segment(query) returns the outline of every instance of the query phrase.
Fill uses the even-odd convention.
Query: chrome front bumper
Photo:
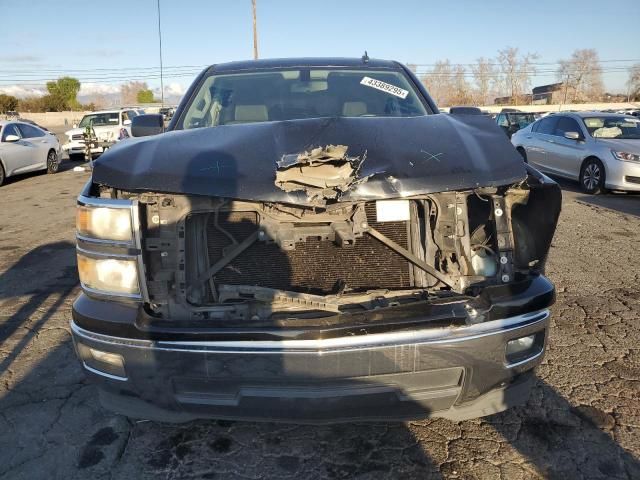
[[[545,350],[550,311],[545,310],[462,327],[431,328],[323,339],[268,341],[158,341],[122,338],[90,332],[71,322],[72,334],[77,353],[89,377],[100,385],[103,402],[109,408],[130,416],[166,421],[187,421],[197,418],[225,418],[312,423],[419,418],[433,416],[461,419],[493,414],[526,400],[533,377],[526,373],[541,361]],[[506,361],[505,349],[508,341],[536,333],[542,340],[538,348],[517,362]],[[102,365],[93,355],[100,357],[105,352],[122,359],[122,368]]]
[[[635,191],[640,191],[640,163],[627,161],[615,160],[611,160],[605,165],[606,173],[605,186],[610,189],[616,190]]]

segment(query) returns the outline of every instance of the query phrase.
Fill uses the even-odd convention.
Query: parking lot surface
[[[70,307],[79,290],[75,264],[74,237],[75,196],[90,174],[72,171],[73,163],[66,161],[57,175],[37,174],[12,178],[0,191],[0,477],[15,479],[54,478],[341,478],[572,479],[577,478],[640,479],[640,196],[622,195],[587,197],[567,183],[559,227],[552,247],[547,272],[558,290],[547,357],[537,371],[537,384],[527,405],[486,418],[456,423],[445,420],[428,420],[405,423],[345,424],[326,426],[309,426],[221,421],[201,421],[177,426],[130,420],[107,412],[99,405],[95,388],[86,382],[73,351],[69,330]]]

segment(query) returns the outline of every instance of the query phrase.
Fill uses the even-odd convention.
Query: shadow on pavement
[[[578,478],[621,479],[633,479],[640,478],[640,462],[636,457],[619,445],[613,437],[614,430],[627,428],[616,424],[616,419],[611,415],[597,408],[586,405],[574,406],[551,386],[539,378],[527,404],[483,419],[503,436],[506,441],[526,459],[534,465],[537,473],[544,478],[559,480]]]
[[[17,369],[25,372],[0,398],[0,427],[4,433],[0,442],[0,476],[15,478],[35,478],[46,474],[53,477],[84,478],[106,475],[123,478],[151,478],[160,474],[169,478],[287,477],[292,478],[485,478],[477,463],[483,460],[499,466],[522,465],[521,478],[540,477],[554,479],[583,478],[640,479],[640,462],[614,440],[615,417],[589,406],[573,406],[545,381],[539,379],[528,404],[484,419],[455,423],[440,419],[403,423],[355,423],[321,426],[222,421],[196,421],[177,426],[150,422],[129,422],[100,408],[95,388],[87,388],[67,332],[46,332],[52,346],[39,358],[24,350],[46,323],[59,311],[77,284],[73,262],[74,248],[70,242],[57,242],[37,248],[22,257],[0,277],[0,299],[21,303],[20,297],[28,297],[2,324],[3,349],[9,354],[2,359],[2,372],[12,365],[23,350],[27,358]],[[28,332],[17,341],[10,341],[21,326],[28,326]]]
[[[552,177],[561,187],[563,191],[563,195],[567,196],[585,204],[609,209],[621,213],[640,217],[640,193],[636,192],[610,192],[598,195],[589,195],[582,192],[579,183],[556,177]]]
[[[5,312],[15,305],[21,304],[15,312],[2,319],[0,326],[0,342],[4,346],[17,330],[23,328],[27,329],[27,333],[21,337],[17,343],[13,344],[10,352],[6,353],[0,361],[0,374],[9,368],[14,360],[51,317],[56,314],[78,284],[75,262],[75,246],[66,240],[39,246],[25,254],[7,270],[0,275],[0,301]]]
[[[5,179],[4,185],[9,185],[30,178],[49,175],[46,170],[40,170],[38,171],[23,173],[13,175]],[[70,170],[77,166],[84,164],[84,161],[73,161],[65,156],[61,161],[58,172],[54,175]]]
[[[521,477],[631,479],[640,478],[640,462],[614,440],[613,433],[621,428],[614,417],[589,405],[575,406],[540,378],[527,405],[483,419],[456,423],[440,419],[403,423],[352,423],[322,426],[222,421],[197,421],[178,426],[148,422],[132,422],[101,409],[95,389],[87,387],[60,313],[66,309],[77,284],[73,243],[56,242],[38,247],[22,256],[0,276],[0,298],[4,311],[14,311],[3,318],[0,328],[3,355],[0,361],[0,375],[12,369],[0,399],[0,477],[19,478],[55,477],[60,478],[93,478],[110,475],[122,478],[150,478],[161,475],[171,478],[278,477],[301,478],[491,478],[482,474],[477,463],[483,461],[500,466],[521,465]],[[56,323],[39,339],[46,324],[56,318]]]

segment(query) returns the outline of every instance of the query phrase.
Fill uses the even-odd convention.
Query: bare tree
[[[529,89],[530,79],[537,72],[533,63],[539,56],[534,53],[527,53],[523,55],[519,55],[519,49],[512,47],[508,47],[502,50],[499,50],[497,58],[502,79],[507,95],[511,96],[516,105],[517,105],[523,94]]]
[[[559,67],[557,71],[557,75],[559,80],[566,83],[565,87],[571,99],[571,103],[576,103],[600,100],[604,91],[604,87],[602,79],[602,72],[597,51],[594,49],[579,49],[574,51],[570,59],[559,61]]]
[[[91,95],[87,96],[84,103],[87,104],[93,104],[96,109],[104,109],[110,106],[114,103],[113,99],[110,99],[106,94],[96,93]]]
[[[481,57],[476,60],[476,63],[471,67],[477,90],[477,103],[481,105],[488,105],[491,100],[492,93],[495,88],[496,69],[492,59],[488,59]]]
[[[422,80],[437,105],[442,106],[447,106],[451,104],[451,100],[453,89],[453,82],[451,65],[448,59],[441,61],[437,61],[433,68],[424,75]]]
[[[629,76],[626,84],[627,86],[627,101],[636,101],[640,100],[640,62],[632,66],[629,71]]]
[[[473,103],[473,91],[466,79],[466,70],[462,65],[458,65],[453,68],[452,77],[452,92],[450,100],[452,105],[468,105]]]
[[[131,105],[137,103],[137,98],[138,92],[144,90],[148,90],[148,86],[146,82],[134,81],[130,81],[126,83],[121,85],[120,90],[121,97],[121,101],[123,105]]]

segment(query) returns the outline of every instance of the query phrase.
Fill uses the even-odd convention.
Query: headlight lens
[[[76,224],[78,233],[81,235],[93,238],[120,241],[125,241],[130,242],[133,238],[131,215],[131,210],[126,208],[88,207],[89,206],[78,205],[77,212],[77,220]]]
[[[82,286],[108,293],[136,295],[140,294],[136,261],[132,259],[98,258],[90,257],[79,252],[77,256],[79,275]]]
[[[612,150],[613,155],[619,160],[628,161],[640,162],[640,154],[636,154],[627,152],[619,151]]]

